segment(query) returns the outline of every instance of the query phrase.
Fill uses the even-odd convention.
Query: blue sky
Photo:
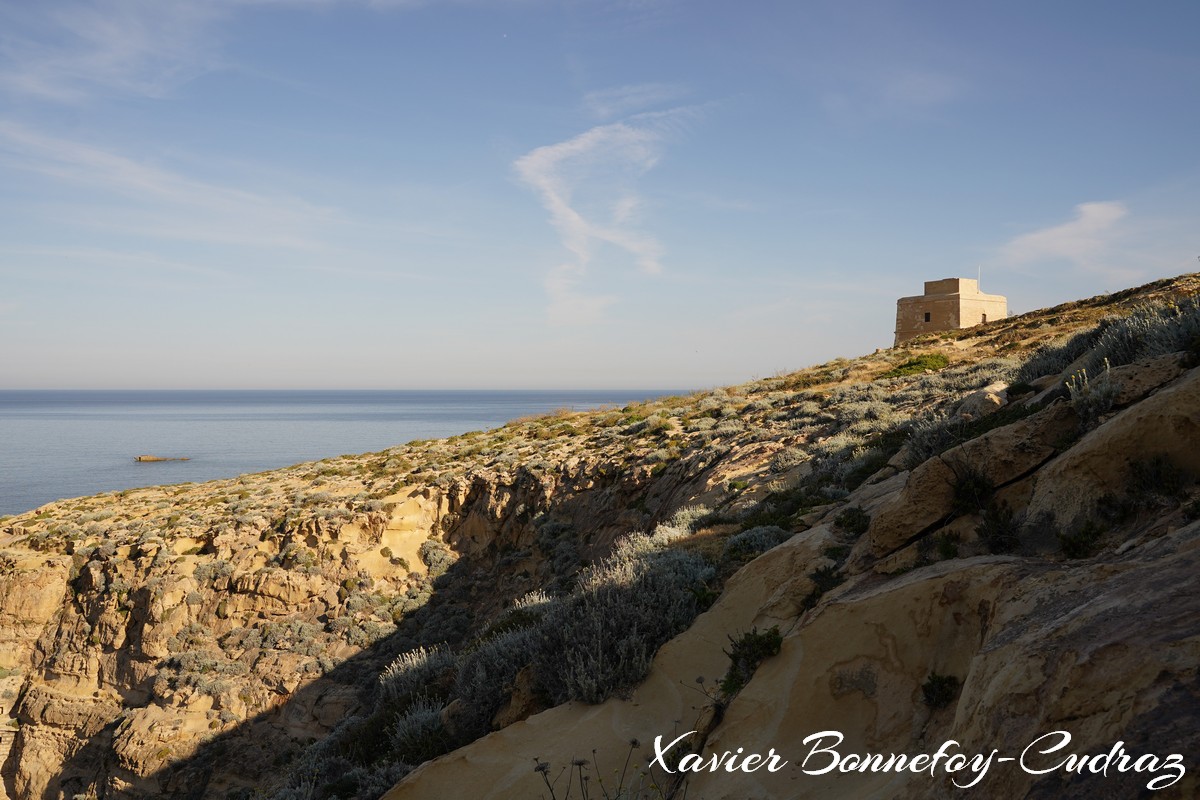
[[[1200,3],[710,2],[703,0],[50,0],[37,3],[0,2],[0,388],[266,388],[709,387],[890,346],[896,297],[919,293],[923,280],[982,272],[984,290],[1007,294],[1016,313],[1200,268],[1200,50]]]

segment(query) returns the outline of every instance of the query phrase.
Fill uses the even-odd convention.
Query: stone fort
[[[920,334],[963,328],[1007,317],[1007,298],[1002,295],[985,294],[979,291],[978,280],[963,278],[946,278],[939,280],[924,282],[924,295],[899,298],[897,305],[895,347]]]

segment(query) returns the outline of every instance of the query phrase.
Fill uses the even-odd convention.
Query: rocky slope
[[[698,731],[686,744],[700,751],[777,748],[792,764],[780,773],[719,773],[691,778],[687,797],[919,796],[956,791],[927,775],[861,774],[815,777],[796,772],[804,735],[832,728],[847,733],[846,752],[919,752],[953,737],[966,752],[1017,751],[1044,731],[1070,729],[1073,752],[1097,752],[1122,738],[1131,750],[1184,753],[1190,773],[1162,795],[1193,796],[1200,717],[1200,611],[1188,577],[1196,575],[1200,392],[1193,296],[1200,278],[1186,277],[1064,306],[750,384],[613,410],[521,420],[495,430],[206,484],[161,487],[61,502],[0,522],[0,705],[9,723],[0,739],[0,775],[6,797],[236,797],[272,791],[279,797],[375,797],[422,760],[458,747],[409,773],[388,797],[552,796],[530,759],[599,778],[623,767],[632,740],[639,781],[653,736]],[[709,605],[685,630],[665,629],[646,678],[602,702],[567,701],[537,663],[515,662],[485,700],[464,677],[496,641],[544,647],[546,607],[576,598],[623,535],[659,525],[654,552],[685,555],[703,568],[687,618]],[[988,796],[1136,796],[1146,776],[1032,775],[996,765],[985,779]],[[401,654],[441,643],[451,649],[429,682],[454,687],[406,696],[378,675]],[[774,627],[780,650],[744,680],[716,685],[730,668],[731,639]],[[1160,309],[1052,349],[1034,350],[1148,302]],[[434,701],[417,749],[393,755],[420,704]],[[1103,377],[1096,358],[1108,355],[1117,365]],[[596,764],[568,766],[596,750]],[[683,523],[675,512],[702,506]]]

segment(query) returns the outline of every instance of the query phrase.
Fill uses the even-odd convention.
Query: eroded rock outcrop
[[[571,703],[530,717],[417,769],[385,797],[408,800],[466,794],[499,798],[531,797],[542,786],[531,759],[548,763],[554,776],[582,757],[589,775],[620,774],[633,740],[637,765],[652,763],[651,742],[698,730],[701,756],[741,749],[764,754],[772,748],[790,763],[777,772],[706,772],[689,777],[686,796],[706,798],[953,797],[962,793],[945,773],[865,772],[805,774],[806,736],[834,729],[844,734],[839,753],[920,754],[954,739],[957,752],[1019,758],[1041,736],[1065,729],[1072,739],[1064,753],[1104,755],[1119,741],[1134,756],[1181,754],[1188,772],[1155,796],[1190,799],[1200,787],[1194,758],[1200,747],[1200,601],[1192,585],[1200,569],[1200,521],[1181,525],[1179,511],[1167,506],[1111,533],[1108,550],[1082,562],[1013,554],[950,558],[890,575],[878,573],[875,559],[932,532],[954,515],[955,467],[972,464],[996,486],[1031,481],[1033,509],[1054,493],[1077,499],[1054,508],[1085,508],[1100,490],[1121,490],[1121,461],[1163,453],[1195,476],[1200,369],[1117,414],[1072,447],[1061,444],[1078,422],[1064,402],[974,439],[886,483],[865,486],[846,501],[876,514],[845,569],[844,582],[812,603],[814,571],[837,564],[829,557],[846,538],[827,520],[757,558],[731,578],[715,606],[659,651],[650,674],[630,697],[593,706]],[[1140,797],[1158,772],[1070,773],[1035,747],[1026,754],[1027,764],[994,762],[978,782],[984,797]],[[731,702],[718,704],[712,683],[727,667],[727,643],[747,631],[771,626],[783,631],[781,653],[763,663]],[[1097,461],[1117,463],[1094,476],[1085,466]],[[927,692],[935,679],[947,693],[932,702]],[[669,787],[661,770],[644,778]]]

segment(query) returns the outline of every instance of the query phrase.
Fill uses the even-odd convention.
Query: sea
[[[227,478],[340,455],[377,451],[418,439],[438,438],[497,427],[515,418],[566,409],[580,410],[619,406],[679,392],[671,390],[461,391],[249,391],[0,390],[0,515],[18,514],[55,500],[143,486]],[[142,454],[164,457],[187,457],[187,461],[135,462],[135,457]]]

